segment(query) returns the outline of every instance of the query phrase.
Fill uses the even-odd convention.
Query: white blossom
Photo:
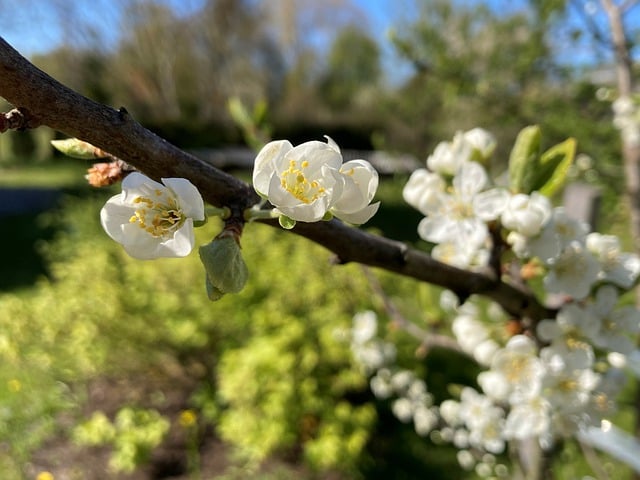
[[[517,403],[522,398],[527,398],[537,395],[540,389],[542,377],[544,373],[544,368],[538,356],[535,343],[529,338],[523,335],[516,335],[509,340],[504,348],[495,353],[492,359],[490,370],[480,373],[478,381],[486,394],[499,400],[506,398],[512,403]]]
[[[414,427],[416,431],[419,435],[424,436],[431,432],[437,424],[438,420],[437,415],[433,411],[433,410],[424,406],[417,406],[413,414]]]
[[[495,137],[488,131],[478,127],[477,127],[463,133],[464,140],[472,146],[480,154],[483,159],[488,159],[493,153],[497,145]]]
[[[393,401],[392,406],[392,411],[395,416],[400,420],[405,423],[411,421],[413,414],[413,408],[412,403],[408,398],[401,397]]]
[[[390,381],[391,376],[391,372],[386,368],[380,368],[376,373],[370,380],[370,387],[372,391],[376,397],[382,399],[386,399],[390,397],[393,393],[393,388]]]
[[[531,195],[517,194],[510,197],[502,214],[501,219],[503,226],[526,237],[533,237],[538,235],[546,223],[551,219],[552,207],[548,198],[534,191]]]
[[[569,303],[561,307],[555,319],[546,319],[541,321],[537,327],[537,334],[541,340],[552,342],[557,340],[561,337],[568,340],[585,340],[592,339],[599,329],[600,324],[599,320],[590,309],[584,308],[574,303]]]
[[[545,370],[557,371],[583,369],[592,368],[595,358],[594,350],[590,343],[581,340],[575,337],[563,337],[554,341],[547,347],[541,350],[540,355],[544,362]]]
[[[612,235],[605,235],[595,232],[589,234],[586,239],[586,246],[595,256],[600,263],[601,269],[598,277],[601,280],[613,283],[623,288],[629,288],[634,284],[640,273],[640,257],[634,254],[621,252],[620,242],[618,238]]]
[[[478,267],[483,267],[487,264],[490,254],[489,250],[483,246],[476,249],[471,249],[459,242],[445,242],[435,245],[431,252],[431,256],[436,260],[463,269]]]
[[[379,204],[369,205],[378,186],[378,174],[372,166],[364,160],[355,160],[342,164],[342,156],[338,145],[327,137],[329,142],[309,141],[294,147],[286,140],[270,142],[261,149],[255,160],[253,174],[253,184],[256,191],[271,202],[281,213],[296,221],[311,222],[319,221],[328,213],[351,223],[363,223],[373,216],[377,210]]]
[[[196,187],[187,180],[180,178],[162,178],[162,184],[155,181],[138,172],[132,172],[123,180],[121,193],[110,198],[102,209],[100,214],[102,227],[110,237],[122,245],[128,254],[137,259],[151,259],[161,257],[183,257],[189,254],[195,245],[194,228],[194,221],[204,221],[204,203]]]
[[[484,245],[488,238],[488,230],[486,222],[498,218],[503,208],[508,193],[501,189],[494,189],[483,191],[488,181],[487,175],[483,167],[475,162],[467,162],[462,165],[454,177],[452,183],[452,189],[450,193],[443,192],[439,194],[437,202],[418,226],[418,232],[423,239],[435,243],[455,243],[462,248],[474,251]]]
[[[588,295],[591,288],[598,278],[599,268],[599,264],[593,255],[585,248],[583,244],[577,241],[573,241],[563,250],[559,257],[554,260],[550,265],[549,272],[544,279],[544,286],[547,292],[567,295],[577,300],[582,299]]]
[[[423,168],[414,171],[403,189],[403,199],[411,206],[415,208],[424,215],[427,215],[439,208],[441,201],[441,196],[445,191],[446,186],[445,182],[440,175],[430,172]]]
[[[447,399],[442,402],[439,407],[439,411],[440,415],[445,422],[450,426],[455,427],[461,424],[462,420],[460,416],[460,403],[456,401],[451,399]]]
[[[489,158],[495,149],[496,145],[495,138],[486,130],[479,128],[475,128],[466,132],[457,132],[451,142],[440,142],[436,147],[431,155],[427,159],[427,165],[430,170],[439,174],[449,176],[454,175],[463,164],[475,160],[485,160]]]
[[[493,453],[501,453],[504,448],[504,440],[502,434],[502,430],[504,419],[504,411],[493,404],[490,398],[477,392],[470,387],[466,387],[462,390],[459,410],[459,414],[461,419],[468,430],[468,441],[470,445],[486,450]]]
[[[345,183],[342,194],[335,203],[331,209],[331,213],[342,220],[353,224],[360,225],[367,222],[378,210],[380,202],[370,204],[377,190],[379,179],[377,172],[370,163],[364,160],[358,159],[344,163],[339,170],[343,177]]]
[[[592,308],[599,320],[599,328],[591,337],[596,346],[607,350],[624,354],[630,354],[635,348],[635,344],[630,337],[635,337],[640,331],[640,312],[635,306],[627,306],[616,308],[618,300],[618,293],[616,288],[610,285],[603,285],[597,291],[595,297],[595,301]]]
[[[363,344],[374,338],[377,332],[377,317],[374,311],[367,310],[367,311],[360,312],[354,315],[353,320],[352,337],[354,342],[358,344]]]
[[[504,430],[505,437],[509,439],[516,439],[521,440],[534,437],[541,437],[549,435],[552,427],[550,419],[551,407],[548,401],[542,397],[537,395],[532,397],[527,398],[513,406],[506,419]]]
[[[452,330],[461,348],[466,352],[471,354],[478,345],[488,339],[488,332],[482,323],[471,315],[467,314],[456,316],[452,323]]]

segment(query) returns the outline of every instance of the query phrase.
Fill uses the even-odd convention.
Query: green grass
[[[62,189],[77,188],[87,185],[84,176],[88,167],[86,163],[80,160],[64,159],[53,159],[50,161],[35,164],[33,163],[26,163],[22,165],[0,166],[0,188],[5,187],[17,188],[22,187],[58,188]]]

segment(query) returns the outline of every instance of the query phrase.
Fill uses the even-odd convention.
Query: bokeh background
[[[49,142],[61,133],[43,129],[0,134],[0,379],[0,470],[3,479],[350,479],[477,478],[474,472],[460,471],[452,448],[420,436],[392,416],[388,403],[377,401],[369,391],[366,376],[351,357],[348,334],[353,314],[365,309],[377,310],[383,324],[380,334],[398,345],[399,363],[425,379],[437,402],[453,393],[449,384],[473,384],[478,369],[470,360],[443,350],[420,351],[416,341],[388,322],[389,301],[415,323],[445,334],[448,328],[435,288],[355,265],[333,266],[328,252],[308,242],[264,226],[249,224],[241,241],[251,277],[244,292],[212,304],[205,296],[203,272],[196,253],[183,260],[133,261],[100,230],[99,208],[118,188],[90,189],[83,178],[90,163],[55,155]],[[500,142],[492,171],[499,178],[518,130],[539,123],[546,147],[575,136],[580,152],[571,179],[596,187],[602,196],[600,230],[621,235],[629,246],[619,134],[613,126],[611,110],[615,80],[605,18],[594,1],[301,0],[66,0],[0,0],[0,35],[47,73],[92,99],[116,107],[124,106],[139,122],[179,146],[209,159],[246,180],[253,148],[270,138],[286,138],[295,143],[331,136],[350,155],[370,158],[382,152],[387,161],[379,193],[380,213],[363,228],[424,248],[415,231],[420,216],[403,203],[400,192],[412,168],[421,165],[436,143],[478,125],[492,132]],[[580,478],[589,472],[574,444],[565,446],[556,468],[558,478]],[[627,18],[633,56],[638,56],[640,16],[636,7]],[[197,233],[202,244],[217,234],[221,225],[211,222]],[[631,475],[622,465],[606,460],[612,479]],[[631,425],[632,410],[623,406],[619,421]]]

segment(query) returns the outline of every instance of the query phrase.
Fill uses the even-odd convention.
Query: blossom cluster
[[[275,207],[276,213],[292,221],[315,222],[335,216],[349,223],[359,225],[368,221],[378,210],[379,202],[371,204],[378,186],[378,173],[368,161],[360,159],[344,162],[338,145],[327,136],[328,143],[310,141],[294,147],[286,140],[274,141],[265,145],[256,156],[253,172],[254,189]],[[162,257],[184,257],[192,251],[195,245],[194,224],[205,220],[204,202],[196,187],[186,178],[165,178],[159,183],[139,172],[132,172],[123,179],[121,193],[110,198],[101,211],[101,223],[107,235],[124,246],[126,252],[137,259],[150,259]],[[92,184],[107,185],[123,176],[111,175],[113,169],[121,173],[123,161],[118,164],[97,164],[89,172],[90,180],[97,175],[102,178]],[[92,147],[84,142],[73,139],[69,146],[77,149],[79,145]]]
[[[443,262],[462,268],[484,267],[494,252],[501,253],[501,272],[507,281],[536,282],[535,292],[553,315],[505,336],[504,322],[506,315],[496,304],[483,311],[473,297],[462,305],[451,305],[451,292],[443,293],[442,306],[452,314],[451,332],[460,347],[483,368],[477,379],[478,389],[469,386],[462,388],[458,397],[430,407],[432,432],[459,447],[461,463],[472,466],[486,456],[504,453],[508,443],[535,439],[543,449],[551,448],[559,439],[573,437],[600,423],[614,411],[616,398],[624,381],[624,367],[637,354],[634,339],[640,331],[640,310],[623,302],[621,295],[637,283],[640,272],[640,257],[623,251],[618,237],[589,231],[589,226],[573,218],[561,207],[554,208],[550,200],[539,192],[512,191],[509,185],[499,186],[491,183],[484,166],[494,151],[495,141],[487,131],[475,129],[456,135],[452,141],[439,144],[422,169],[413,172],[403,192],[405,200],[425,216],[418,225],[419,237],[433,244],[432,255]],[[371,389],[377,396],[386,397],[391,390],[380,387],[391,364],[380,365],[380,356],[364,355],[361,341],[355,358],[377,370],[371,375]],[[413,410],[406,408],[397,416],[406,421]],[[381,341],[371,336],[366,344],[371,349]],[[422,421],[419,433],[425,434],[426,423]]]
[[[352,160],[344,163],[340,149],[334,141],[327,136],[327,143],[316,141],[306,142],[295,147],[287,140],[273,141],[264,146],[256,157],[253,173],[253,185],[258,194],[267,199],[282,214],[294,221],[315,222],[323,219],[329,214],[353,224],[362,224],[369,220],[377,211],[379,202],[370,205],[378,186],[378,174],[369,162],[361,159]]]

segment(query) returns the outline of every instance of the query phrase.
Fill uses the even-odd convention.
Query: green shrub
[[[83,404],[82,385],[91,379],[109,376],[145,379],[149,372],[161,373],[171,366],[198,362],[206,373],[197,375],[200,386],[193,400],[222,436],[254,460],[273,453],[299,450],[310,463],[320,469],[352,466],[364,447],[376,415],[371,405],[351,405],[346,399],[350,392],[366,389],[366,379],[350,362],[349,342],[339,336],[350,326],[353,313],[367,306],[371,293],[358,265],[331,266],[328,252],[304,240],[262,225],[248,225],[241,243],[251,275],[245,291],[212,304],[207,298],[204,285],[204,272],[195,252],[185,259],[166,259],[149,262],[132,260],[102,232],[97,219],[104,195],[71,202],[53,217],[65,228],[45,249],[53,278],[40,280],[36,288],[0,296],[0,413],[3,417],[0,440],[6,447],[0,454],[26,461],[29,453],[53,430],[57,413]],[[212,222],[198,232],[200,243],[208,242],[220,227]],[[29,405],[28,409],[10,406]]]

